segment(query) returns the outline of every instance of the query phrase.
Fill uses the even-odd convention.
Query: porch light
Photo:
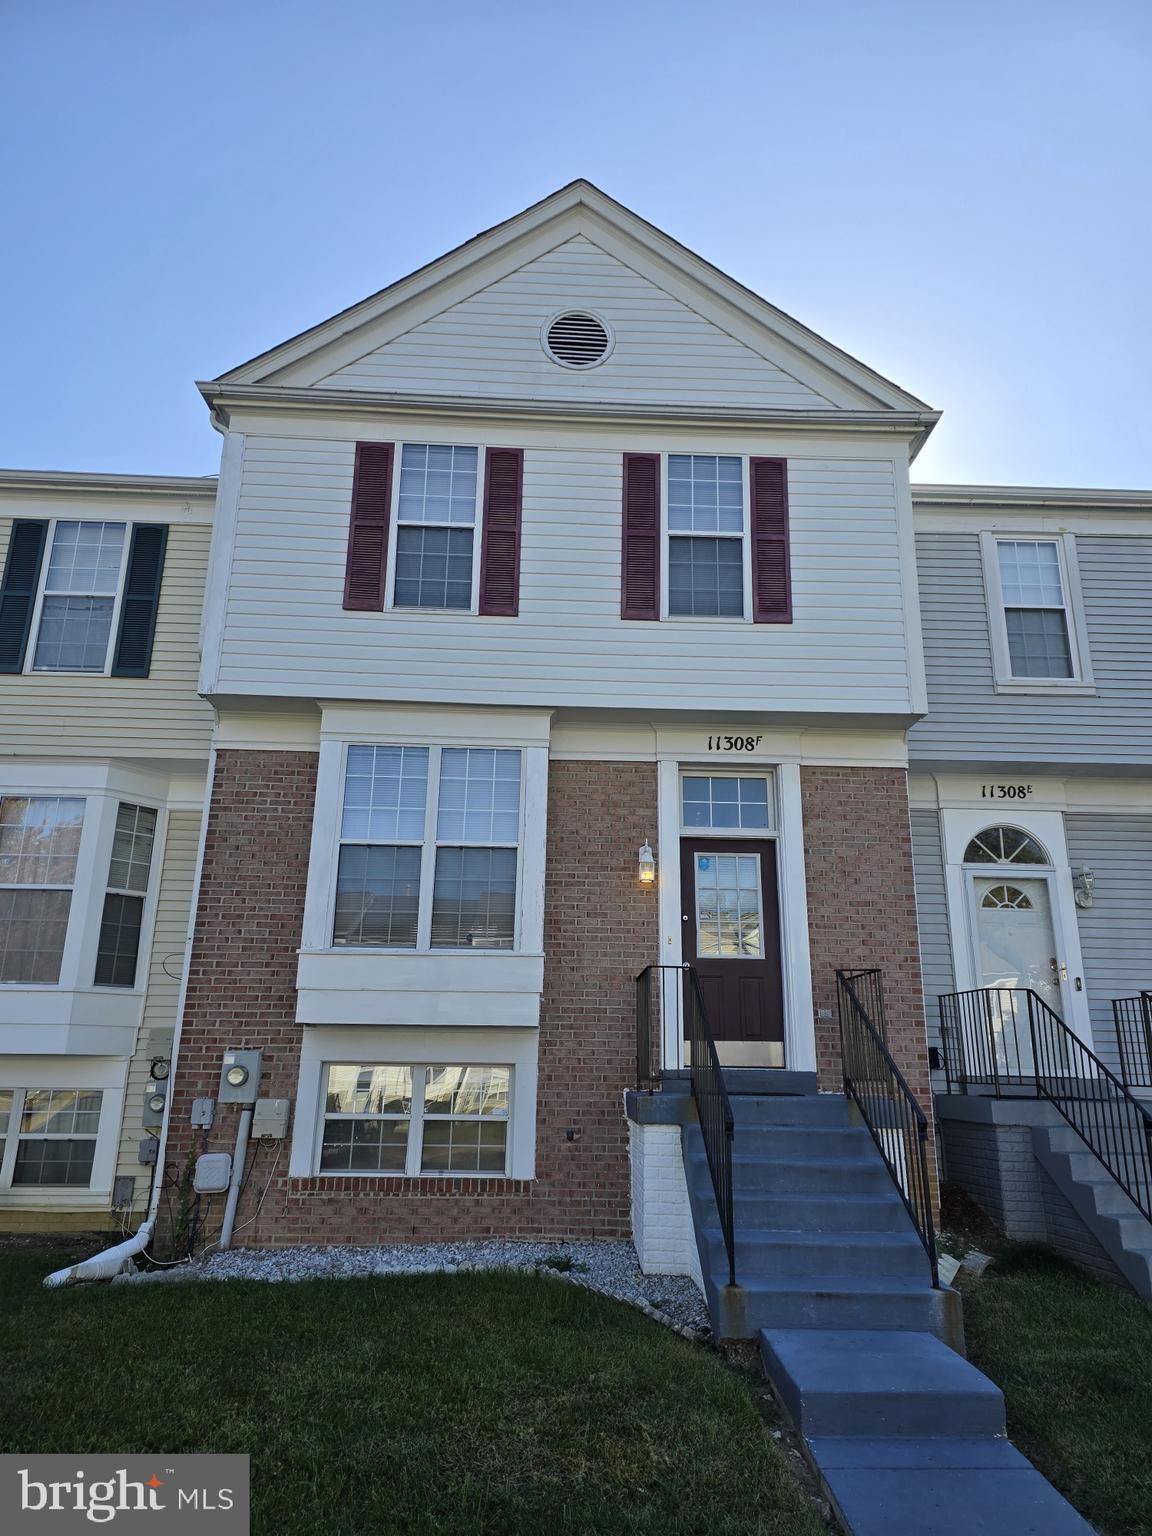
[[[1087,865],[1081,867],[1080,873],[1073,878],[1075,904],[1080,908],[1091,908],[1094,904],[1094,896],[1095,874]]]
[[[646,840],[639,849],[638,858],[638,878],[640,883],[646,885],[654,884],[656,879],[656,862],[654,853],[650,844]]]

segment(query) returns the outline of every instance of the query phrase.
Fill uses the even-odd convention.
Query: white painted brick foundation
[[[703,1293],[703,1282],[690,1207],[681,1147],[681,1131],[678,1125],[644,1124],[629,1121],[631,1172],[631,1201],[633,1238],[641,1270],[647,1274],[673,1274],[690,1276]]]

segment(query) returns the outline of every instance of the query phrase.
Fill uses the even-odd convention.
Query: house
[[[786,317],[584,182],[574,184],[373,297],[200,388],[224,437],[199,686],[216,716],[206,839],[169,1134],[169,1162],[235,1145],[238,1113],[221,1103],[211,1128],[191,1124],[192,1102],[217,1096],[225,1053],[260,1051],[259,1094],[290,1103],[288,1143],[260,1149],[238,1211],[246,1242],[269,1244],[479,1236],[626,1237],[634,1226],[627,1124],[620,1105],[636,1074],[636,975],[649,966],[695,963],[725,1063],[811,1075],[839,1087],[836,967],[884,967],[891,1052],[927,1107],[929,1091],[908,816],[906,734],[925,707],[908,462],[937,417],[926,405]],[[686,1065],[682,1021],[669,1002],[662,1010],[662,1068]]]
[[[1152,1230],[1131,1206],[1151,1215],[1148,1123],[1123,1093],[1146,1099],[1152,1086],[1152,493],[921,485],[914,494],[929,711],[909,732],[910,792],[929,1040],[939,1064],[936,1101],[949,1176],[969,1188],[1014,1237],[1049,1240],[1105,1278],[1122,1279],[1152,1297]],[[1044,1078],[1050,1102],[1036,1103],[1031,1085]]]
[[[0,1054],[0,1230],[89,1230],[137,1225],[148,1207],[189,933],[191,894],[212,732],[212,709],[196,696],[198,634],[216,488],[213,479],[2,471],[0,477]]]

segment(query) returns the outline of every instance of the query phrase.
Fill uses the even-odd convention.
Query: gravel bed
[[[583,1286],[633,1305],[689,1335],[707,1335],[709,1326],[706,1303],[689,1277],[641,1274],[633,1246],[627,1242],[529,1242],[491,1239],[450,1244],[394,1245],[371,1247],[298,1247],[274,1249],[237,1249],[211,1255],[183,1273],[210,1280],[251,1279],[273,1282],[311,1279],[499,1269],[535,1270]]]

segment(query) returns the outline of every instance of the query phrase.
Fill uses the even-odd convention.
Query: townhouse
[[[0,1230],[88,1230],[135,1225],[146,1210],[155,1167],[189,927],[191,895],[212,729],[212,710],[196,693],[199,624],[216,488],[215,479],[0,471],[0,1038]]]
[[[713,1058],[733,1091],[842,1089],[844,1014],[862,1013],[907,1092],[905,1131],[882,1115],[871,1128],[916,1223],[929,1222],[937,1187],[932,1090],[939,1095],[948,1167],[996,1207],[970,1107],[957,1106],[963,1039],[941,1037],[938,997],[1028,987],[1118,1072],[1112,999],[1135,997],[1138,1055],[1141,993],[1152,985],[1152,795],[1147,704],[1152,503],[1135,494],[910,485],[910,466],[938,413],[792,320],[588,184],[579,181],[365,301],[200,387],[222,439],[220,482],[9,474],[0,481],[9,532],[0,618],[4,726],[0,874],[8,889],[0,1091],[10,1130],[0,1174],[0,1221],[122,1221],[142,1212],[163,1113],[167,1240],[367,1243],[485,1236],[634,1238],[645,1267],[711,1275],[680,1089]],[[1019,1032],[999,1030],[991,1051],[1003,1077]],[[712,1159],[703,1192],[725,1205]]]

